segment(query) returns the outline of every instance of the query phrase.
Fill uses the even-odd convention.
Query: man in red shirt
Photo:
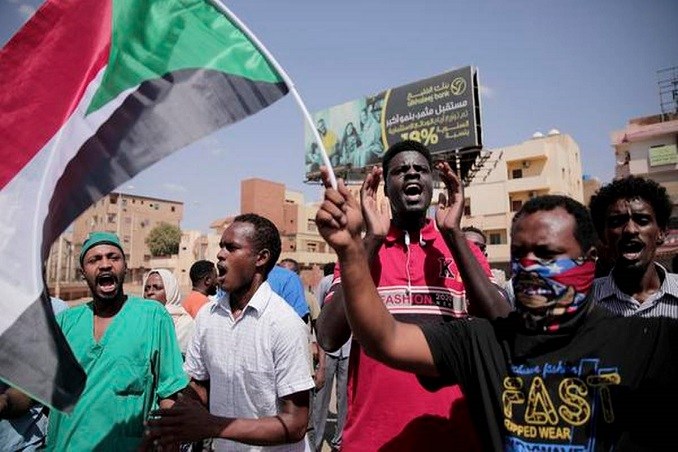
[[[432,220],[426,216],[432,197],[433,183],[431,154],[423,144],[412,141],[403,141],[392,146],[385,154],[381,168],[374,168],[367,176],[361,189],[361,204],[367,230],[364,239],[373,280],[386,307],[399,321],[421,324],[467,318],[469,307],[473,313],[491,317],[503,316],[511,309],[498,290],[488,290],[487,278],[492,277],[485,255],[474,245],[469,245],[460,228],[443,237]],[[476,450],[480,448],[462,393],[457,385],[432,392],[425,390],[415,375],[387,367],[365,354],[359,344],[354,343],[351,350],[348,392],[349,406],[341,450],[434,450],[445,444],[457,450]],[[335,283],[317,322],[318,341],[325,350],[332,351],[340,347],[351,335],[344,311],[343,294],[337,265]],[[391,209],[391,219],[377,207],[376,195],[382,173]],[[446,210],[450,220],[459,224],[464,208],[452,202]],[[459,270],[452,256],[452,252],[470,263]],[[442,177],[449,189],[449,181]]]

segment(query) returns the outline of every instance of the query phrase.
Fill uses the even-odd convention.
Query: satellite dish
[[[548,133],[548,136],[560,135],[560,131],[559,130],[554,128],[555,129],[551,129]]]
[[[540,138],[544,137],[543,133],[542,133],[538,131],[536,132],[532,135],[532,138]]]

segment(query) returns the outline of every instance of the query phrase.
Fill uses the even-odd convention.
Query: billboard
[[[366,167],[380,163],[385,150],[397,141],[408,139],[423,142],[434,155],[462,150],[482,148],[477,70],[469,66],[385,91],[313,113],[312,116],[332,164],[337,171],[359,171]],[[316,179],[322,162],[320,151],[307,124],[305,134],[305,159],[307,179]]]

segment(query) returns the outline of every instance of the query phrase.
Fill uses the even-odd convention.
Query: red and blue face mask
[[[530,327],[543,327],[550,331],[556,331],[564,319],[572,316],[582,305],[593,284],[595,272],[595,261],[586,258],[580,259],[565,258],[546,261],[523,258],[511,260],[512,272],[512,283],[516,299],[516,308],[522,313]]]

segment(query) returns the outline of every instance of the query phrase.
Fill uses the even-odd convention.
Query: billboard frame
[[[480,96],[478,68],[466,66],[461,68],[384,91],[311,114],[320,131],[324,127],[325,133],[320,133],[337,176],[347,181],[360,180],[374,165],[380,165],[383,152],[396,141],[411,139],[422,142],[429,147],[434,161],[447,160],[467,186],[475,172],[471,170],[483,147],[482,113]],[[307,125],[306,136],[306,182],[319,182],[319,160],[313,149],[319,150]],[[374,115],[365,122],[379,119],[381,143],[374,146],[374,124],[367,128],[362,124],[366,115]],[[351,152],[362,149],[369,157],[360,159],[357,152],[350,158]],[[343,129],[337,134],[337,124],[343,124]]]

